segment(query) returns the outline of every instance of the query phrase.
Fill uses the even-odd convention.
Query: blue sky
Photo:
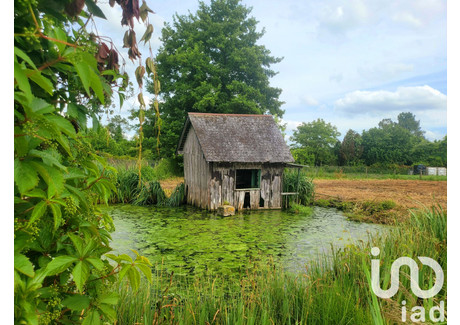
[[[388,118],[395,120],[399,112],[412,111],[420,121],[427,138],[431,140],[442,138],[447,132],[447,14],[446,1],[430,0],[414,0],[397,1],[393,0],[297,1],[243,0],[243,4],[253,8],[252,14],[259,22],[259,29],[265,28],[266,32],[260,41],[275,56],[284,58],[282,62],[271,67],[279,73],[271,81],[271,85],[283,89],[280,99],[286,103],[282,107],[285,111],[283,118],[288,127],[288,135],[302,122],[308,122],[320,118],[337,126],[343,137],[349,128],[359,131],[376,126],[381,119]],[[155,29],[155,38],[152,43],[154,54],[160,45],[158,38],[164,22],[171,22],[174,13],[182,14],[195,13],[198,7],[198,0],[169,1],[148,0],[147,4],[157,13],[152,16]],[[101,7],[110,21],[98,20],[98,30],[101,35],[111,35],[116,44],[120,44],[124,31],[120,26],[121,11],[101,2]],[[134,99],[123,106],[120,114],[126,116],[129,108],[136,104]],[[142,28],[139,23],[138,36],[143,34]],[[127,70],[132,73],[133,67],[127,65]]]

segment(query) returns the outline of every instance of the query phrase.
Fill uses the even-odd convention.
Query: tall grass
[[[166,195],[160,184],[157,180],[148,180],[148,177],[142,177],[142,180],[139,184],[139,177],[137,169],[119,169],[116,176],[116,185],[117,191],[111,196],[110,201],[112,203],[128,203],[141,206],[148,205],[170,206],[173,207],[183,204],[185,199],[185,188],[182,182],[178,185],[169,198]],[[145,168],[151,168],[147,166]]]
[[[314,186],[312,178],[307,177],[305,171],[301,171],[298,178],[298,170],[287,169],[284,173],[283,184],[283,192],[297,192],[298,189],[299,196],[298,194],[299,203],[303,205],[308,205],[313,202],[314,190]],[[297,182],[299,183],[297,186]]]
[[[371,262],[370,249],[375,246],[380,247],[381,271],[381,287],[386,289],[389,283],[391,263],[400,256],[428,256],[435,259],[446,271],[447,259],[446,232],[446,214],[438,208],[423,212],[414,212],[410,220],[384,235],[377,235],[364,242],[341,249],[332,249],[332,254],[323,256],[307,266],[303,274],[292,274],[271,263],[254,267],[244,273],[229,277],[206,275],[194,278],[177,278],[157,271],[153,285],[145,285],[136,294],[124,285],[119,288],[121,298],[118,305],[118,324],[326,324],[382,324],[399,323],[401,319],[401,300],[407,300],[407,311],[417,304],[425,306],[427,319],[430,306],[437,305],[441,300],[446,301],[446,285],[435,298],[420,300],[410,292],[409,270],[402,267],[400,290],[393,298],[384,300],[376,297],[370,289],[369,275]],[[430,288],[434,282],[433,273],[429,268],[423,266],[420,270],[420,280],[422,289]]]

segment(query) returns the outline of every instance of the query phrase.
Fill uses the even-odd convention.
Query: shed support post
[[[296,169],[298,170],[297,177],[296,191],[297,193],[296,198],[296,202],[298,205],[299,201],[299,189],[300,173],[300,168]]]

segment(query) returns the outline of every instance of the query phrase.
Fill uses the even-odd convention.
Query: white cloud
[[[400,87],[395,92],[385,91],[355,91],[347,94],[342,98],[335,101],[335,108],[343,113],[354,114],[377,114],[381,112],[409,111],[413,112],[422,111],[432,111],[445,112],[447,105],[447,96],[436,90],[428,86],[419,86],[415,87]]]
[[[307,106],[317,106],[319,103],[316,99],[310,96],[306,95],[301,98],[301,103],[306,105]]]
[[[332,33],[342,34],[367,22],[370,17],[370,13],[365,3],[360,0],[352,0],[340,4],[334,5],[324,8],[319,18],[320,22],[320,30],[324,29]]]
[[[405,12],[399,12],[393,15],[393,19],[394,21],[404,23],[417,28],[422,26],[423,24],[421,20],[415,17],[414,16],[413,14]]]

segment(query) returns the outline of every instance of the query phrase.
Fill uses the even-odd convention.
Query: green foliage
[[[336,157],[334,154],[334,147],[338,141],[337,137],[341,135],[337,130],[337,128],[321,119],[318,119],[309,123],[303,123],[297,127],[290,139],[294,142],[294,148],[305,148],[308,150],[308,154],[312,154],[314,157],[314,165],[332,164],[336,163]]]
[[[134,205],[163,205],[166,200],[166,196],[158,181],[153,181],[146,183],[142,183],[139,193],[136,197],[133,202]]]
[[[161,180],[173,177],[182,176],[183,174],[183,170],[179,164],[177,159],[167,158],[163,158],[157,162],[153,168],[153,179],[160,180]]]
[[[310,123],[302,123],[295,131],[290,140],[294,142],[291,152],[296,162],[300,164],[312,166],[334,165],[347,166],[365,166],[384,167],[397,169],[401,166],[410,166],[414,164],[422,164],[435,167],[447,167],[447,135],[442,140],[428,141],[423,137],[424,131],[421,130],[419,121],[415,120],[415,115],[409,112],[403,112],[398,115],[398,123],[394,122],[390,119],[384,119],[378,123],[378,127],[371,128],[363,131],[361,135],[350,129],[340,143],[337,139],[339,135],[336,127],[319,119]]]
[[[98,36],[88,33],[85,27],[93,15],[102,17],[102,12],[93,0],[73,1],[15,1],[14,10],[14,186],[14,256],[14,307],[15,323],[22,324],[78,323],[97,324],[103,321],[113,322],[117,317],[114,308],[119,294],[110,292],[109,287],[116,281],[123,278],[123,269],[130,267],[129,282],[135,287],[140,274],[149,263],[145,258],[139,257],[134,261],[108,255],[110,234],[114,227],[110,217],[99,210],[97,203],[107,203],[111,193],[116,190],[113,182],[116,171],[91,149],[85,138],[87,118],[92,118],[94,127],[98,124],[97,114],[111,103],[112,87],[124,96],[127,77],[118,71],[117,53],[106,46]],[[106,56],[101,58],[101,48],[107,48]]]
[[[166,205],[172,207],[177,207],[181,205],[185,204],[186,197],[185,196],[185,187],[184,183],[180,183],[182,184],[177,185],[173,192],[167,201]]]
[[[340,160],[343,165],[357,165],[361,163],[361,156],[363,151],[362,140],[360,135],[354,131],[350,129],[345,136],[341,144],[340,149]]]
[[[185,203],[185,187],[183,183],[179,184],[174,190],[169,198],[167,197],[158,181],[157,172],[149,166],[144,166],[142,169],[142,182],[139,183],[139,178],[138,171],[133,168],[123,169],[125,168],[120,168],[117,173],[116,186],[116,191],[111,196],[109,200],[112,203],[128,203],[141,206],[149,205],[166,206],[176,207]]]
[[[372,128],[367,131],[363,131],[362,137],[363,149],[363,157],[366,164],[371,165],[378,163],[384,164],[387,163],[394,163],[402,165],[411,165],[412,162],[409,155],[410,149],[412,146],[412,139],[410,131],[396,124],[392,123],[393,124],[386,124],[378,128]]]
[[[282,90],[269,86],[269,79],[277,74],[269,67],[282,59],[271,56],[269,50],[258,43],[265,32],[257,30],[257,20],[250,16],[251,9],[241,4],[240,0],[214,0],[208,5],[201,1],[196,14],[176,15],[172,24],[167,24],[162,30],[162,45],[157,56],[159,78],[162,82],[161,87],[161,95],[164,99],[161,109],[162,124],[161,143],[163,157],[171,157],[174,153],[188,111],[201,112],[255,114],[269,113],[281,117],[284,113],[280,108],[279,96]],[[152,119],[147,125],[153,130],[155,126]],[[147,88],[153,93],[154,85],[150,83]]]
[[[304,172],[300,172],[300,176],[299,178],[297,170],[288,169],[284,171],[283,188],[283,192],[298,192],[299,203],[303,205],[307,205],[311,204],[314,196],[314,187],[313,180],[307,177]]]
[[[308,206],[305,206],[300,204],[292,203],[289,210],[294,213],[298,214],[307,215],[311,215],[313,212],[313,208]]]

